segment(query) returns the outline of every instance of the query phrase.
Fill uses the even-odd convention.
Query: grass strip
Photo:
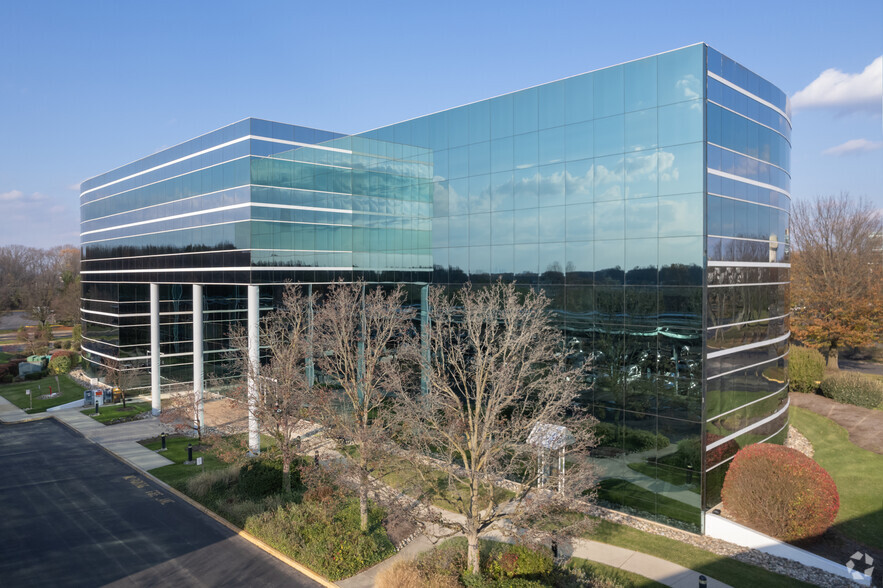
[[[121,404],[100,406],[98,414],[96,416],[94,408],[88,408],[81,411],[82,414],[89,416],[106,425],[122,423],[138,419],[140,415],[150,411],[152,405],[148,402],[133,402],[129,401],[124,408]]]
[[[880,489],[883,485],[883,455],[860,448],[849,441],[848,431],[833,421],[803,408],[791,407],[791,424],[811,442],[815,450],[814,459],[834,478],[840,497],[840,508],[835,524],[844,535],[872,547],[883,550],[883,512],[881,508]]]
[[[43,412],[52,407],[83,399],[84,388],[78,384],[66,375],[59,375],[60,391],[55,376],[51,376],[37,380],[30,380],[0,385],[0,395],[30,414]],[[46,395],[50,394],[50,387],[53,393],[62,392],[59,396],[52,398],[40,398],[41,395]],[[25,393],[31,389],[32,399]],[[32,401],[33,409],[29,409]]]

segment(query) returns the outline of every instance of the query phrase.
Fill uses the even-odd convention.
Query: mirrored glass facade
[[[700,531],[703,511],[719,502],[721,479],[735,450],[746,443],[781,440],[787,423],[788,253],[790,122],[786,96],[771,84],[702,43],[355,135],[344,135],[249,119],[90,180],[81,187],[85,347],[92,362],[106,355],[137,363],[149,342],[145,308],[149,283],[161,283],[163,377],[184,380],[192,355],[192,300],[188,284],[204,284],[206,367],[223,352],[225,327],[245,316],[245,285],[261,283],[261,307],[270,309],[286,279],[320,287],[337,278],[408,284],[416,305],[422,284],[446,288],[511,279],[524,289],[543,289],[552,301],[552,314],[575,361],[590,363],[592,374],[581,399],[601,422],[595,458],[601,476],[599,499],[608,506]]]

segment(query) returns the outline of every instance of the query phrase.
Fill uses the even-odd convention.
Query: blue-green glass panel
[[[496,245],[509,244],[514,243],[514,213],[510,210],[491,213],[491,221],[492,243]]]
[[[532,244],[516,244],[513,249],[513,259],[514,271],[519,281],[524,282],[537,274],[539,265],[538,260],[538,245],[534,243]]]
[[[567,160],[569,161],[593,157],[593,121],[583,122],[570,124],[565,127],[565,143],[566,147],[565,151]]]
[[[448,192],[449,214],[454,215],[468,213],[469,178],[460,178],[462,179],[450,180],[448,183]]]
[[[469,212],[485,212],[490,211],[491,207],[490,176],[489,174],[470,176],[469,180]]]
[[[586,282],[591,283],[591,278],[585,275],[589,272],[593,271],[594,265],[594,261],[593,242],[589,241],[584,242],[572,241],[568,240],[565,246],[565,267],[568,274],[568,283],[577,283],[578,278],[582,278],[579,282]],[[582,276],[570,275],[581,272]]]
[[[623,278],[621,274],[625,264],[625,248],[624,246],[625,240],[620,238],[612,240],[599,240],[597,238],[594,242],[594,267],[596,274],[596,284],[599,280],[598,272],[604,272],[603,280],[607,282],[622,283]]]
[[[514,230],[514,239],[515,243],[537,243],[539,227],[538,223],[539,215],[539,211],[537,208],[527,209],[515,210],[513,214]]]
[[[555,242],[564,240],[565,220],[565,206],[553,206],[551,207],[541,207],[539,210],[539,242]]]
[[[557,243],[541,243],[539,247],[539,268],[544,283],[552,283],[563,284],[565,261],[565,247],[563,242]]]
[[[536,166],[538,162],[538,132],[532,132],[514,136],[514,162],[515,168],[524,168]]]
[[[616,66],[594,72],[594,117],[597,119],[624,113],[624,95],[623,66]]]
[[[520,134],[538,130],[538,100],[536,87],[518,92],[513,95],[514,101],[514,134]]]
[[[523,208],[535,208],[538,206],[539,184],[539,174],[535,168],[528,169],[516,170],[513,173],[514,208],[518,209]]]
[[[703,87],[704,73],[704,53],[702,44],[663,54],[657,56],[658,80],[658,105],[664,105],[704,97]]]
[[[491,241],[491,236],[490,213],[477,213],[469,215],[469,242],[470,246],[481,245],[489,245]]]
[[[465,107],[461,107],[448,111],[447,124],[449,147],[457,147],[469,144],[469,112]]]
[[[494,139],[510,136],[514,133],[514,98],[511,94],[490,100],[491,137]]]
[[[492,210],[511,210],[514,206],[514,195],[513,176],[512,172],[503,172],[491,174],[491,204]]]
[[[565,100],[566,120],[567,124],[590,120],[594,117],[593,110],[593,74],[584,74],[564,80],[565,90]]]
[[[594,120],[594,153],[596,157],[615,154],[622,153],[624,149],[624,116],[619,115],[600,119]]]
[[[595,239],[620,239],[624,237],[625,210],[624,202],[620,201],[609,201],[607,202],[595,202],[594,207],[594,226],[593,233]]]
[[[463,178],[469,176],[469,146],[463,146],[451,148],[448,152],[449,178]]]
[[[591,202],[593,199],[594,160],[589,159],[574,161],[567,161],[565,171],[565,199],[567,203]]]
[[[461,247],[469,245],[469,215],[463,215],[461,216],[452,216],[449,220],[449,245],[455,247]]]
[[[683,193],[698,192],[703,190],[704,164],[703,143],[694,143],[683,145],[663,148],[658,151],[659,194],[663,195]]]
[[[625,132],[624,152],[654,149],[657,145],[657,108],[650,109],[626,113],[624,118]]]
[[[491,247],[491,273],[496,274],[512,274],[514,271],[514,253],[512,244],[499,246],[495,245]],[[496,238],[494,242],[496,243]]]
[[[542,166],[538,167],[539,179],[539,203],[541,207],[548,206],[562,205],[565,201],[565,166],[562,162],[558,164]]]
[[[567,241],[586,241],[592,239],[593,219],[593,206],[590,202],[583,204],[569,204],[566,208],[566,229],[565,233]]]
[[[639,238],[625,239],[625,256],[626,284],[655,285],[658,281],[658,239],[654,238]]]
[[[480,101],[468,106],[469,128],[469,143],[475,143],[490,140],[490,106],[488,101]]]
[[[664,196],[659,198],[659,214],[661,221],[659,228],[660,237],[677,236],[702,235],[704,230],[703,215],[703,193],[672,196]],[[757,205],[749,204],[754,209]]]
[[[471,144],[468,148],[469,150],[469,175],[484,174],[490,173],[491,169],[491,143],[486,141],[484,142]]]
[[[491,155],[491,171],[495,173],[513,169],[514,143],[513,137],[506,137],[495,139],[490,143]]]
[[[659,145],[664,146],[703,141],[703,102],[699,99],[660,107],[658,112],[659,116]]]
[[[448,218],[434,218],[432,221],[432,247],[448,247]]]
[[[658,191],[657,164],[657,152],[652,150],[626,154],[625,159],[625,192],[626,198],[644,198],[656,196]]]
[[[656,56],[628,63],[623,66],[624,72],[624,95],[625,111],[627,112],[645,109],[656,106],[657,92],[657,75]]]
[[[702,281],[703,249],[703,239],[700,235],[695,237],[672,237],[659,239],[659,251],[660,285],[701,285]]]
[[[595,158],[594,177],[594,197],[595,201],[617,200],[623,198],[624,194],[624,157],[621,155],[616,155],[600,158]]]
[[[538,88],[539,128],[542,129],[560,126],[565,123],[565,85],[563,81],[559,81],[542,85]]]
[[[658,201],[654,198],[644,198],[646,199],[627,200],[625,204],[625,234],[626,238],[631,239],[656,237],[658,233]]]
[[[562,162],[565,160],[565,127],[561,126],[554,128],[547,129],[539,131],[538,138],[539,164],[541,165]]]

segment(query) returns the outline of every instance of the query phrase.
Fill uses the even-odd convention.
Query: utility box
[[[83,403],[84,407],[90,407],[94,405],[94,397],[93,390],[89,389],[84,391],[84,398]]]
[[[101,406],[103,406],[105,403],[107,392],[101,389],[93,390],[94,394],[94,402]]]

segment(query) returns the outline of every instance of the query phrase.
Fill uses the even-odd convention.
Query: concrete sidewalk
[[[89,416],[81,414],[82,406],[63,409],[45,413],[28,414],[4,398],[0,396],[0,422],[11,423],[50,418],[54,418],[76,430],[89,440],[104,447],[131,464],[146,471],[167,465],[172,465],[171,461],[137,443],[140,440],[158,436],[163,430],[163,426],[157,417],[151,417],[141,420],[109,426],[104,425]]]

